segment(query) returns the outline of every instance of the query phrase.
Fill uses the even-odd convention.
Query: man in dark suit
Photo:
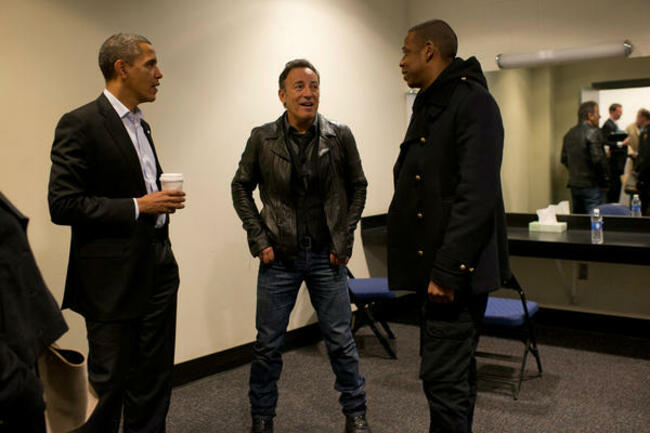
[[[27,230],[28,218],[16,209],[8,199],[0,191],[0,432],[45,433],[43,387],[36,373],[36,362],[40,353],[67,331],[67,326],[55,301],[44,282],[36,263],[27,239]]]
[[[615,203],[619,202],[621,189],[621,177],[624,171],[627,155],[627,145],[631,139],[626,138],[622,143],[610,138],[612,134],[618,133],[622,132],[616,123],[622,115],[622,107],[619,103],[610,104],[609,111],[609,117],[601,128],[609,149],[608,156],[608,162],[610,174],[610,185],[607,194],[607,203]]]
[[[416,290],[422,295],[423,305],[420,376],[430,409],[430,432],[471,432],[476,389],[476,365],[474,356],[489,291],[497,289],[509,276],[506,229],[500,177],[504,134],[499,108],[487,89],[487,84],[479,63],[474,57],[464,60],[456,57],[458,39],[450,26],[442,20],[433,20],[412,27],[405,38],[400,66],[408,87],[420,89],[413,106],[413,114],[394,169],[395,191],[388,213],[388,279],[391,290]]]
[[[83,431],[116,433],[124,409],[124,432],[164,432],[171,391],[171,378],[174,356],[177,291],[179,283],[178,268],[170,246],[168,235],[169,214],[184,207],[184,192],[177,190],[160,191],[159,177],[162,171],[155,153],[149,125],[143,119],[138,104],[154,101],[162,74],[157,65],[156,53],[147,38],[132,34],[116,34],[106,40],[99,51],[99,64],[106,81],[106,89],[96,100],[64,115],[57,125],[51,153],[52,164],[48,196],[51,216],[53,223],[71,226],[72,234],[63,308],[70,308],[85,317],[89,347],[88,365],[90,382],[98,393],[99,402]]]

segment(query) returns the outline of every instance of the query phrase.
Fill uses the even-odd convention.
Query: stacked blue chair
[[[389,289],[387,279],[385,278],[354,278],[348,268],[348,284],[351,301],[358,309],[356,318],[351,332],[355,334],[363,325],[367,324],[378,339],[383,347],[391,358],[397,359],[396,353],[391,346],[389,340],[394,340],[395,336],[386,322],[387,321],[381,319],[377,320],[372,312],[372,308],[377,302],[388,301],[395,298],[395,293]],[[386,336],[383,335],[376,324],[380,324],[386,333]]]
[[[623,205],[616,203],[611,203],[609,204],[603,204],[598,207],[601,215],[626,216],[632,216],[630,209]]]
[[[513,398],[517,399],[525,373],[527,357],[529,353],[533,355],[537,363],[538,371],[538,377],[542,375],[542,367],[532,319],[539,309],[539,303],[527,300],[523,290],[514,276],[509,280],[503,283],[503,288],[514,289],[518,294],[520,299],[513,299],[489,297],[483,323],[484,328],[493,334],[505,333],[509,335],[518,335],[524,344],[524,351],[522,357],[482,352],[477,352],[476,356],[508,361],[520,362],[519,374],[514,379],[509,377],[481,376],[481,379],[510,383],[513,387]]]

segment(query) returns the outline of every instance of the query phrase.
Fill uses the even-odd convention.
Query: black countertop
[[[507,213],[509,250],[511,256],[519,256],[616,263],[643,265],[650,265],[650,218],[641,218],[604,216],[604,243],[595,245],[591,243],[590,217],[586,215],[558,215],[558,221],[567,222],[568,230],[560,233],[536,232],[529,232],[527,223],[538,220],[536,214]],[[361,232],[364,243],[377,245],[386,243],[386,213],[361,218]]]

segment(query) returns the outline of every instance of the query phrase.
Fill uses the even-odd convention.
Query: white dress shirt
[[[141,166],[146,187],[148,193],[159,191],[157,184],[157,172],[154,153],[142,125],[142,112],[137,106],[132,112],[120,101],[105,88],[103,92],[122,121],[126,130],[130,137],[136,151]],[[166,218],[166,214],[158,214],[155,225],[158,228],[164,225]],[[139,207],[135,198],[134,199],[136,221],[139,217]]]

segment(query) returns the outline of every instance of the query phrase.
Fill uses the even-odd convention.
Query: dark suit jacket
[[[44,407],[40,382],[36,376],[34,369],[38,355],[49,345],[67,331],[67,326],[55,301],[42,278],[29,245],[26,233],[28,219],[23,215],[0,193],[0,419],[9,422],[9,418],[17,420],[23,415],[25,421],[31,416],[42,414]]]
[[[388,271],[389,287],[394,290],[426,290],[429,280],[454,290],[478,294],[499,288],[502,282],[510,277],[508,258],[506,226],[500,176],[504,134],[499,108],[487,89],[487,84],[477,60],[473,57],[465,61],[458,58],[447,67],[430,87],[419,93],[414,103],[411,121],[394,168],[395,192],[388,213]]]
[[[136,222],[133,198],[144,196],[147,192],[137,152],[121,120],[103,93],[98,99],[64,115],[57,125],[51,153],[52,164],[48,196],[51,218],[54,223],[71,226],[72,235],[65,293],[62,308],[69,308],[92,320],[121,320],[139,316],[151,292],[154,276],[152,241],[156,235],[154,227],[155,219],[143,214]],[[153,149],[153,142],[148,125],[143,121],[143,128]],[[156,156],[157,179],[162,171]]]
[[[623,174],[624,169],[627,156],[627,146],[618,147],[615,141],[610,141],[610,135],[617,132],[618,128],[615,122],[610,117],[603,125],[601,128],[606,141],[610,146],[610,157],[608,162],[610,169],[611,176],[619,176]]]

